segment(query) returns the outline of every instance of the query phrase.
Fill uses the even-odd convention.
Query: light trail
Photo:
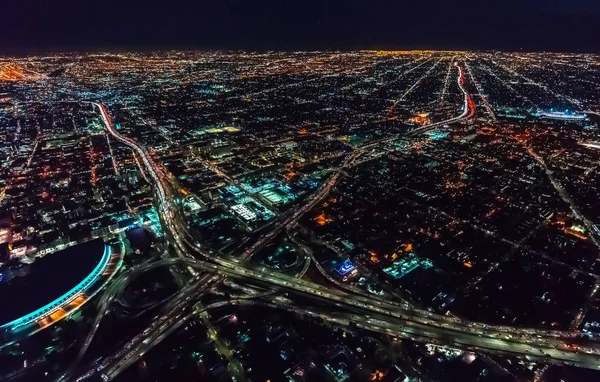
[[[234,266],[222,266],[199,260],[183,259],[172,259],[186,262],[195,267],[244,280],[253,279],[260,283],[276,285],[281,289],[320,299],[329,299],[336,307],[346,307],[360,311],[369,311],[382,317],[380,321],[389,335],[418,336],[420,340],[428,341],[435,338],[445,344],[450,337],[453,345],[474,347],[483,350],[503,352],[509,350],[515,354],[525,354],[536,357],[543,353],[549,360],[557,362],[572,362],[584,367],[597,368],[600,357],[600,347],[582,347],[576,351],[562,345],[564,341],[571,342],[579,333],[548,330],[524,329],[489,325],[461,320],[452,317],[436,315],[428,311],[412,308],[406,308],[392,302],[362,297],[303,280],[275,273],[240,267],[238,263]],[[360,314],[362,322],[368,321],[372,325],[367,316]],[[339,315],[331,316],[331,321],[339,321]],[[390,325],[401,325],[390,330]],[[591,360],[596,363],[590,365]]]
[[[470,95],[467,91],[464,86],[465,78],[464,71],[460,65],[456,64],[459,68],[460,75],[459,76],[459,85],[464,94],[465,98],[465,108],[463,118],[469,119],[473,117],[475,113],[475,105]]]
[[[102,374],[103,381],[107,382],[113,379],[129,367],[150,350],[160,343],[170,334],[174,332],[195,316],[214,309],[238,305],[254,305],[253,299],[257,296],[248,296],[246,297],[233,299],[226,301],[221,301],[210,304],[198,309],[194,309],[194,312],[185,315],[176,316],[174,319],[163,322],[154,330],[148,333],[148,336],[143,341],[139,341],[134,345],[127,347],[125,353],[113,358],[117,361],[114,365],[108,364],[102,364],[92,371],[105,370]],[[165,326],[164,332],[157,330]],[[78,378],[78,382],[86,378]]]
[[[448,68],[443,87],[440,97],[439,104],[443,105],[445,99],[445,95],[447,91],[449,80],[453,66],[453,64],[455,56],[454,57],[453,55],[448,64]]]
[[[506,81],[501,78],[490,68],[486,65],[480,64],[479,66],[495,79],[501,83],[502,85],[508,89],[518,97],[531,105],[534,109],[539,109],[539,105],[538,105],[532,101],[530,99],[519,92],[512,86]]]
[[[185,252],[190,248],[210,261],[204,261],[193,259],[184,255],[172,262],[181,261],[192,267],[209,272],[215,272],[220,275],[251,280],[320,299],[329,299],[335,306],[363,310],[368,310],[385,316],[392,320],[400,319],[415,324],[428,326],[429,330],[440,330],[453,338],[451,332],[457,330],[488,338],[486,345],[478,345],[483,349],[489,350],[500,346],[494,336],[504,336],[512,341],[525,341],[539,347],[544,342],[576,338],[580,334],[571,332],[543,331],[532,329],[517,329],[509,327],[493,326],[460,320],[453,317],[435,315],[430,312],[404,306],[396,303],[336,290],[317,284],[272,272],[264,272],[250,269],[238,260],[230,260],[201,252],[198,243],[190,242],[187,231],[178,223],[173,230],[177,252]],[[275,225],[273,230],[263,236],[241,255],[241,259],[248,258],[270,241],[278,232],[296,222],[301,215],[312,208],[327,194],[340,178],[342,169],[353,165],[354,161],[359,155],[381,143],[393,138],[371,143],[362,147],[351,154],[340,168],[309,201],[303,208],[285,215],[281,222]],[[135,141],[120,136],[114,132],[105,108],[99,105],[107,128],[116,138],[125,142],[139,153],[159,192],[160,209],[170,212],[165,189],[170,188],[162,184],[162,171],[157,168],[143,149],[139,147]],[[465,96],[463,110],[459,116],[415,130],[414,133],[419,133],[443,124],[470,118],[475,114],[475,106],[470,95],[465,88],[465,76],[461,65],[455,63],[459,70],[458,85]],[[171,213],[164,217],[168,225],[172,224],[175,214]],[[537,350],[530,346],[527,351],[529,355]],[[158,328],[158,336],[164,336],[163,332]],[[587,348],[584,350],[593,352],[597,350]],[[341,321],[337,316],[331,320]],[[177,318],[179,313],[173,313]]]
[[[296,87],[302,84],[310,83],[321,80],[325,78],[340,77],[338,76],[354,73],[360,73],[368,68],[373,66],[373,64],[368,64],[357,68],[347,69],[342,69],[334,73],[329,74],[325,75],[318,75],[314,77],[307,79],[300,80],[292,83],[288,83],[270,88],[262,90],[252,93],[244,94],[243,97],[256,97],[254,96],[270,93],[274,91],[290,88]],[[227,99],[235,99],[243,96],[232,96]]]
[[[395,100],[391,106],[388,110],[388,114],[391,114],[398,103],[404,100],[406,96],[412,92],[423,80],[429,76],[429,75],[442,60],[444,58],[442,58],[436,62],[428,69],[426,73],[422,76],[412,85],[403,93],[399,99]],[[413,70],[416,69],[415,67]]]
[[[467,70],[477,90],[480,97],[483,101],[486,108],[489,114],[494,122],[496,121],[496,117],[494,112],[487,100],[487,99],[483,93],[480,85],[475,78],[467,61],[468,60],[464,60],[464,63]]]
[[[491,60],[495,65],[500,67],[517,77],[518,77],[526,81],[527,84],[534,85],[542,89],[557,98],[566,100],[572,104],[577,108],[583,107],[583,103],[580,101],[573,98],[557,92],[550,88],[546,85],[539,82],[534,81],[531,79],[517,72],[511,68],[494,60]]]
[[[344,86],[339,90],[346,91],[358,86],[359,85],[368,81],[373,80],[373,77],[366,77],[359,80],[349,85]],[[413,60],[403,64],[398,67],[395,67],[388,70],[385,72],[387,73],[403,68],[415,63],[425,60],[425,58],[418,58],[420,59]],[[380,61],[375,62],[372,67],[379,65],[386,62],[399,59],[397,57],[391,57],[391,58]],[[376,88],[372,88],[368,95],[378,89]],[[403,75],[415,69],[412,68],[411,67],[408,71],[402,74]],[[328,95],[323,95],[318,97],[321,99]]]
[[[36,138],[34,147],[27,161],[26,166],[26,167],[30,167],[32,161],[39,145],[40,141],[39,134]]]

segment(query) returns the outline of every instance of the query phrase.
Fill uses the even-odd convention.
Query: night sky
[[[174,49],[178,48],[263,50],[268,49],[398,49],[409,48],[586,51],[600,51],[600,2],[596,0],[470,0],[458,1],[424,0],[408,2],[401,0],[265,0],[261,1],[247,0],[166,0],[162,1],[116,0],[3,0],[0,6],[0,49],[5,53],[31,53],[47,51],[81,50]]]

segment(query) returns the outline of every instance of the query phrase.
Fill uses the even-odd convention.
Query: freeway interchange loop
[[[402,303],[388,301],[381,298],[313,283],[304,279],[254,267],[246,261],[283,231],[296,224],[299,218],[312,209],[326,197],[344,175],[346,170],[360,163],[359,158],[381,145],[401,137],[397,135],[368,143],[349,153],[340,167],[333,170],[328,179],[308,200],[306,204],[281,215],[278,220],[236,259],[229,259],[204,249],[188,229],[176,204],[177,189],[161,167],[154,162],[148,150],[116,130],[105,106],[99,103],[91,103],[98,108],[107,133],[133,150],[141,160],[155,188],[155,201],[176,257],[151,263],[133,272],[142,272],[153,267],[181,264],[200,271],[189,284],[168,303],[172,308],[154,324],[127,344],[121,352],[97,363],[94,368],[85,372],[78,381],[100,372],[105,380],[110,380],[188,320],[198,299],[206,290],[208,286],[228,278],[246,285],[259,286],[277,292],[276,297],[270,296],[268,303],[258,297],[250,302],[290,311],[306,316],[317,317],[332,324],[375,332],[399,338],[497,354],[523,357],[527,360],[563,364],[595,369],[600,368],[600,345],[598,338],[573,331],[552,331],[489,325],[437,314]],[[464,96],[464,104],[461,114],[447,120],[422,126],[407,133],[412,136],[452,123],[468,120],[474,116],[476,105],[464,85],[466,73],[471,71],[465,64],[455,63],[459,73],[457,83]],[[300,309],[293,303],[295,296],[321,303],[326,302],[330,308],[326,313],[321,308],[307,307]],[[78,362],[87,349],[101,320],[100,314],[80,353]],[[101,316],[114,296],[114,289],[102,302]],[[219,306],[240,303],[232,300],[221,302]],[[74,367],[62,377],[69,377]]]

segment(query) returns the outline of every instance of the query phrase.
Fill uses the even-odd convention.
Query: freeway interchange
[[[110,380],[193,316],[196,302],[209,286],[228,277],[248,285],[256,285],[282,294],[266,302],[257,297],[251,300],[233,299],[205,307],[207,309],[236,304],[240,302],[265,305],[294,312],[306,316],[317,317],[334,325],[362,329],[404,339],[427,342],[470,350],[522,357],[530,361],[557,363],[596,369],[600,368],[600,347],[596,338],[586,337],[580,332],[539,330],[487,325],[438,314],[381,298],[325,286],[296,277],[253,267],[246,261],[284,230],[295,224],[301,216],[312,209],[326,197],[344,175],[344,170],[356,165],[359,157],[385,143],[397,139],[400,135],[371,142],[352,151],[340,167],[334,170],[325,184],[302,206],[285,213],[264,233],[236,259],[231,259],[206,251],[189,231],[174,201],[179,196],[169,177],[159,165],[155,164],[147,150],[135,141],[116,132],[104,104],[92,103],[99,111],[107,132],[120,142],[131,148],[142,161],[155,186],[157,206],[177,257],[157,262],[154,266],[167,266],[180,263],[201,272],[168,303],[170,309],[116,353],[95,364],[92,369],[82,374],[78,380],[100,373],[104,380]],[[416,135],[447,124],[471,118],[475,112],[474,102],[464,86],[465,76],[462,66],[457,64],[459,71],[458,84],[464,95],[464,106],[461,114],[448,120],[434,123],[411,131],[408,135]],[[99,315],[79,357],[85,352],[112,298],[107,298],[102,301]],[[292,300],[298,296],[315,300],[315,307],[297,307]],[[325,312],[321,306],[324,302],[330,308]],[[585,344],[577,345],[583,339]]]

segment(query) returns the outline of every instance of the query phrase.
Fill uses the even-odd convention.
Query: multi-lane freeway
[[[173,241],[173,247],[179,258],[170,259],[169,263],[181,262],[193,268],[218,275],[218,278],[198,275],[194,285],[188,287],[169,313],[157,319],[158,324],[137,336],[134,342],[130,341],[118,355],[102,362],[102,369],[111,370],[108,378],[112,378],[127,365],[172,331],[177,322],[185,320],[193,300],[200,294],[207,282],[229,277],[253,285],[265,286],[286,293],[292,298],[299,295],[321,301],[327,301],[336,311],[325,314],[315,309],[300,309],[299,313],[317,316],[336,325],[352,326],[397,337],[432,342],[467,349],[522,356],[531,360],[562,363],[597,369],[600,365],[600,348],[593,338],[588,339],[585,346],[573,345],[582,337],[580,333],[517,328],[501,326],[494,326],[462,320],[378,298],[345,290],[340,290],[264,269],[252,268],[245,260],[269,243],[284,229],[296,223],[301,216],[312,209],[325,198],[342,177],[345,169],[352,167],[360,156],[397,136],[370,143],[357,149],[347,156],[342,166],[334,171],[326,183],[311,197],[305,205],[281,215],[269,230],[244,251],[238,259],[229,259],[205,250],[189,232],[174,202],[178,196],[160,166],[156,165],[147,150],[132,139],[124,136],[116,131],[103,104],[93,103],[100,111],[107,132],[119,141],[132,148],[141,159],[156,188],[158,208]],[[465,86],[466,77],[461,65],[457,63],[459,71],[458,84],[464,95],[464,106],[461,114],[448,120],[435,123],[410,131],[411,136],[448,124],[471,118],[475,112],[475,105]],[[281,309],[293,310],[298,309],[288,302],[278,304],[276,299],[270,304]],[[128,350],[143,343],[144,352]]]
[[[440,316],[425,310],[410,308],[398,303],[360,296],[304,280],[258,268],[220,265],[201,260],[175,258],[158,261],[156,267],[183,263],[206,272],[212,272],[249,284],[273,287],[287,297],[269,298],[269,306],[323,319],[331,323],[385,334],[398,338],[405,338],[473,350],[487,351],[491,353],[525,357],[529,360],[568,364],[590,368],[598,368],[600,357],[600,347],[572,345],[578,340],[579,334],[575,332],[550,331],[494,326],[466,321],[448,316]],[[196,290],[194,284],[183,290],[173,302],[169,313],[158,318],[149,328],[129,342],[119,351],[95,366],[96,371],[108,370],[107,376],[111,379],[144,354],[154,345],[158,343],[190,317],[187,312],[191,304]],[[294,296],[308,297],[320,302],[327,301],[336,309],[325,312],[321,308],[301,307],[294,304]]]

